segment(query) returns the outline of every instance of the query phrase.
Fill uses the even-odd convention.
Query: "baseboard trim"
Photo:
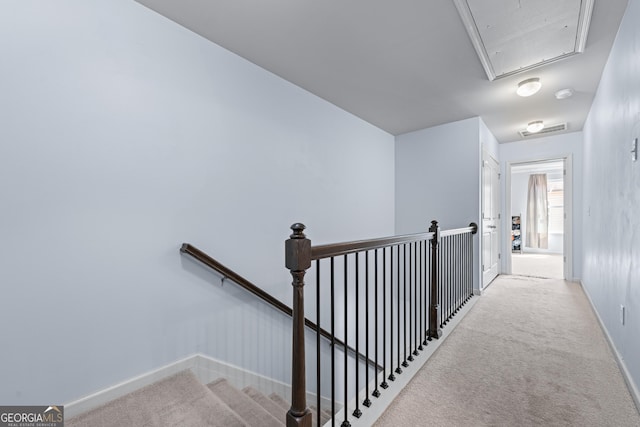
[[[70,418],[98,407],[118,398],[184,370],[189,369],[193,371],[196,364],[196,355],[188,357],[135,377],[86,396],[79,399],[65,404],[64,407],[66,417]]]
[[[291,391],[291,385],[275,380],[228,363],[220,361],[203,354],[198,353],[179,360],[159,368],[106,388],[64,405],[66,417],[70,418],[78,415],[103,405],[111,401],[185,370],[191,370],[201,383],[206,384],[216,379],[223,377],[236,387],[241,389],[249,385],[265,394],[275,393],[290,401]],[[307,402],[316,402],[316,394],[307,392]],[[323,407],[330,407],[330,400],[323,397],[322,401]]]
[[[640,392],[629,372],[623,358],[618,351],[606,327],[594,305],[593,301],[582,280],[578,279],[576,281],[581,287],[588,300],[592,310],[595,315],[608,343],[611,350],[620,369],[625,382],[638,411],[640,413]]]
[[[379,398],[371,398],[373,405],[367,409],[361,405],[362,413],[361,417],[357,418],[350,414],[346,417],[352,426],[369,426],[373,425],[417,373],[445,341],[447,337],[451,334],[479,299],[477,296],[473,296],[450,321],[446,328],[442,329],[443,334],[441,338],[436,340],[430,341],[422,353],[418,356],[416,361],[410,364],[407,368],[403,368],[403,373],[396,376],[396,380],[392,382],[388,382],[390,386],[387,390],[381,390],[381,394]],[[370,383],[370,391],[375,388],[375,380],[379,384],[384,380],[383,374],[379,374],[378,378]],[[337,422],[344,420],[344,408],[336,413],[334,417]],[[352,411],[355,407],[355,398],[347,404],[347,410]],[[365,391],[361,391],[358,396],[359,401],[362,402],[365,396]],[[331,420],[322,427],[327,427],[333,425]]]

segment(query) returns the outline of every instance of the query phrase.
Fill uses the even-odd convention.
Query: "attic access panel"
[[[583,52],[585,47],[594,0],[454,0],[469,35],[489,79],[501,78],[531,69]]]

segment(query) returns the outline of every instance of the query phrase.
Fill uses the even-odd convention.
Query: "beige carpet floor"
[[[563,255],[559,254],[542,254],[526,253],[520,254],[516,253],[512,253],[512,274],[535,277],[564,279],[563,266]]]
[[[579,284],[559,280],[512,276],[499,276],[486,291],[470,312],[375,424],[379,427],[404,425],[410,426],[640,426],[640,417],[599,325]]]

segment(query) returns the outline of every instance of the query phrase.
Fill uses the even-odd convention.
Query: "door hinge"
[[[501,255],[500,252],[498,255],[498,259],[501,259]]]
[[[566,176],[566,169],[563,170],[563,175]]]
[[[501,173],[498,173],[498,179],[501,179]]]
[[[498,219],[501,219],[501,214],[498,214]]]

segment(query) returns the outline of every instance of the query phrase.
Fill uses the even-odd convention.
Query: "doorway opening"
[[[512,163],[507,164],[507,217],[509,226],[506,270],[509,274],[560,279],[571,278],[571,179],[571,158],[567,157]]]

